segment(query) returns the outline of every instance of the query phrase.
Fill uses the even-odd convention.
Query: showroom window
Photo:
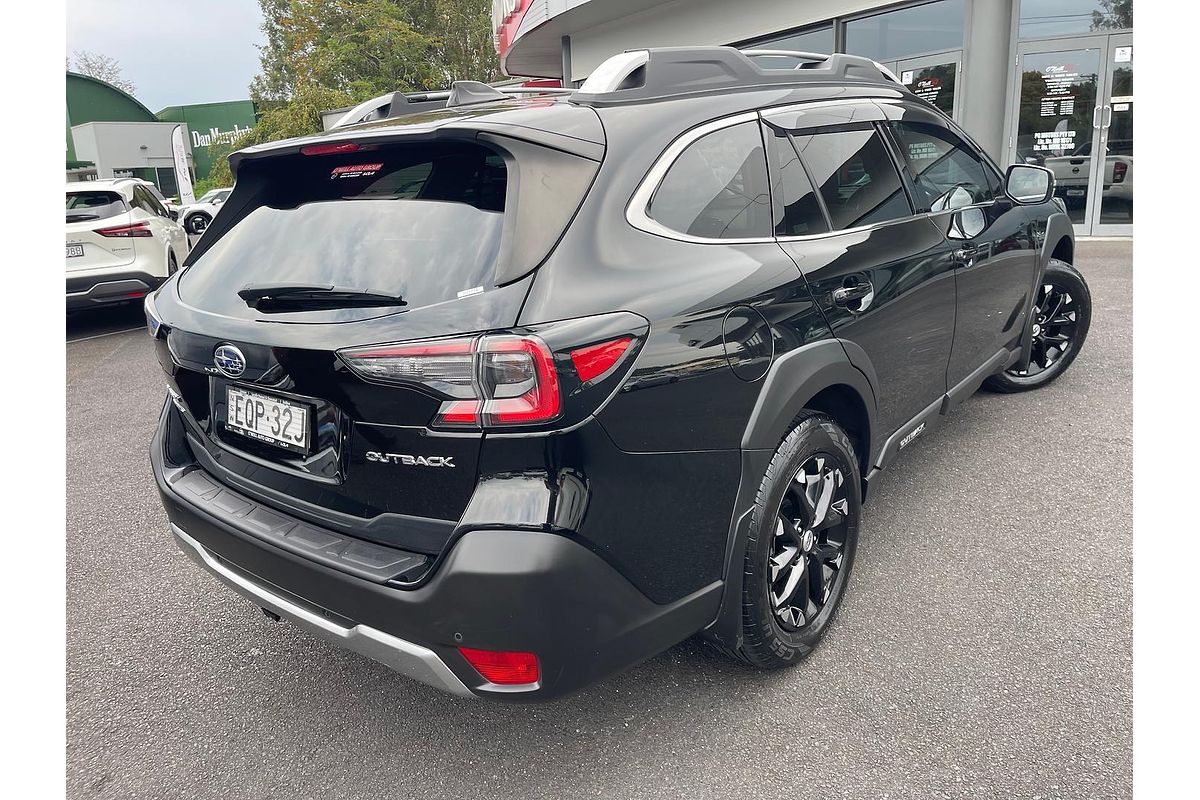
[[[940,0],[927,4],[908,7],[867,17],[850,20],[845,23],[845,52],[869,57],[883,62],[923,54],[958,49],[963,46],[966,8],[966,0]]]
[[[774,227],[776,236],[802,236],[828,232],[829,227],[813,187],[795,150],[786,134],[767,128],[765,132],[768,144],[772,183]]]
[[[912,213],[900,177],[878,132],[873,127],[869,128],[792,136],[794,143],[813,180],[817,183],[834,228],[845,229],[874,224],[907,217]]]
[[[1019,38],[1024,39],[1079,34],[1133,28],[1133,0],[1020,0]]]
[[[892,124],[891,129],[912,175],[917,193],[915,200],[919,211],[928,211],[935,201],[960,186],[969,192],[973,203],[986,203],[994,199],[995,184],[988,179],[988,173],[979,159],[948,134],[931,125],[901,122]]]
[[[772,225],[765,156],[757,122],[749,121],[718,130],[702,137],[686,148],[674,162],[655,191],[647,212],[650,217],[665,227],[692,236],[711,239],[761,238],[771,236]]]

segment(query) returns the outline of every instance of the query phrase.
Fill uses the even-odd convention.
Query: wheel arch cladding
[[[871,457],[875,402],[875,393],[866,376],[852,364],[838,339],[827,339],[800,347],[776,359],[768,373],[742,439],[743,450],[774,450],[788,433],[801,413],[807,409],[827,414],[846,430],[855,446],[864,474]]]

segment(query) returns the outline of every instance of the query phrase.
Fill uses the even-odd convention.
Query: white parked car
[[[140,299],[160,284],[181,265],[191,249],[183,226],[172,219],[160,201],[139,181],[132,178],[69,183],[66,188],[66,287],[67,309],[72,310]]]
[[[203,233],[231,192],[231,188],[212,189],[203,195],[195,203],[180,207],[177,218],[184,226],[187,232],[194,235]]]

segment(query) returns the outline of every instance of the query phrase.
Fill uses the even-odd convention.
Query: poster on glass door
[[[901,82],[917,95],[947,114],[953,116],[957,62],[952,62],[923,68],[901,71]]]

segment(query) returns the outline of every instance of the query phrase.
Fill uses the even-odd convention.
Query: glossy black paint
[[[531,271],[447,303],[323,325],[216,314],[180,298],[174,278],[154,298],[163,323],[157,354],[179,401],[164,412],[155,471],[169,512],[228,559],[326,608],[428,645],[458,671],[469,669],[453,649],[457,631],[470,646],[536,651],[554,673],[546,695],[577,686],[704,628],[718,640],[736,645],[742,547],[751,503],[771,454],[802,408],[817,408],[837,418],[856,444],[864,477],[887,462],[922,424],[930,426],[981,379],[1021,357],[1032,291],[1047,258],[1072,244],[1069,221],[1055,203],[1019,206],[1001,195],[991,203],[801,238],[724,242],[689,241],[640,229],[629,222],[629,201],[668,145],[685,132],[724,117],[766,118],[764,137],[846,125],[875,127],[886,138],[887,121],[915,119],[964,133],[898,86],[781,86],[660,102],[581,108],[562,103],[505,101],[499,111],[379,121],[342,134],[368,141],[437,136],[503,135],[518,160],[547,147],[586,161],[587,193],[540,236]],[[555,422],[511,431],[439,431],[429,424],[442,399],[422,390],[372,384],[347,371],[334,352],[348,346],[496,332],[534,333],[548,344],[561,381],[565,411]],[[213,524],[172,492],[162,473],[168,464],[190,464],[239,492],[313,525],[429,556],[430,569],[409,587],[377,591]],[[250,363],[239,383],[315,405],[315,450],[304,457],[276,452],[223,430],[225,378],[213,372],[211,351],[222,342],[239,345]],[[569,357],[571,349],[628,335],[634,341],[611,375],[582,385]],[[366,451],[448,456],[454,469],[416,469],[366,460]],[[621,599],[596,601],[568,584],[572,577]],[[277,157],[269,146],[239,157],[245,163]],[[853,302],[839,302],[839,290],[871,287]],[[244,209],[255,201],[249,190],[233,197]],[[307,140],[285,144],[278,152],[294,154]],[[205,238],[225,233],[216,221]]]

